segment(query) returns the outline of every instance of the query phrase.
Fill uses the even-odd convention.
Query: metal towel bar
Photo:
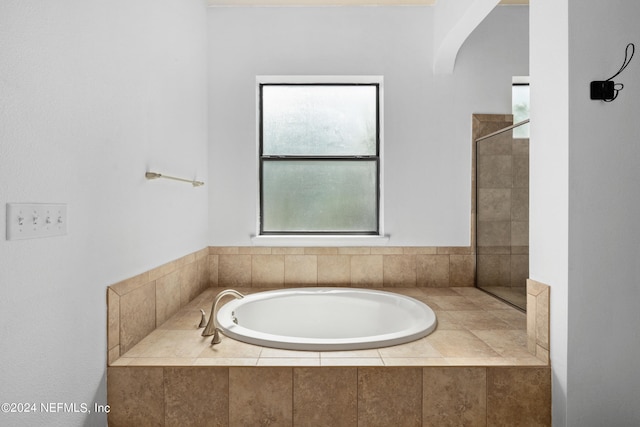
[[[193,187],[203,186],[205,182],[199,181],[186,179],[175,177],[153,172],[146,172],[145,177],[150,180],[154,179],[161,178],[169,179],[178,181],[191,183]]]

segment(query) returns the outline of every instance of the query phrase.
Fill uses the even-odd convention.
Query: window
[[[512,85],[512,113],[514,117],[513,123],[515,124],[519,123],[529,118],[530,94],[528,77],[514,77]],[[525,124],[513,129],[513,138],[529,138],[529,124]]]
[[[380,232],[379,208],[380,200],[380,83],[259,83],[259,151],[260,207],[259,221],[260,235],[311,235],[315,234],[376,235]]]

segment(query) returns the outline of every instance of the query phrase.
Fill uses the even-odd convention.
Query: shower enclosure
[[[513,125],[506,123],[505,127],[475,139],[476,225],[475,223],[476,253],[476,286],[524,310],[526,306],[526,282],[529,266],[529,139],[514,137],[514,131],[530,122],[527,120]]]

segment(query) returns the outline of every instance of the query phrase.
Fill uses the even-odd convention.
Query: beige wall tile
[[[529,152],[530,142],[528,138],[516,138],[518,139],[513,139],[513,145],[512,153],[514,156],[519,155],[529,155]]]
[[[250,287],[251,285],[251,277],[252,265],[251,255],[219,255],[218,272],[218,286],[225,287],[241,286]]]
[[[548,350],[549,350],[549,294],[550,290],[548,288],[536,296],[536,317],[535,321],[536,327],[536,344]]]
[[[511,188],[512,184],[512,156],[508,155],[478,155],[477,174],[477,183],[478,189],[483,188]]]
[[[284,258],[285,271],[284,282],[285,286],[290,286],[294,287],[301,286],[316,286],[318,282],[318,263],[316,255],[285,255]]]
[[[110,288],[120,296],[122,296],[145,285],[150,282],[148,271],[143,273],[135,276],[125,280],[117,283],[110,286]]]
[[[511,253],[517,255],[528,255],[529,253],[529,246],[511,246]]]
[[[486,246],[511,246],[512,242],[511,235],[511,228],[512,222],[507,220],[508,221],[478,221],[477,228],[477,244],[479,247]]]
[[[511,188],[497,188],[479,188],[477,195],[477,204],[478,208],[477,217],[479,221],[502,221],[511,220],[512,196]]]
[[[201,292],[199,288],[197,269],[197,265],[194,261],[190,263],[186,264],[179,268],[180,294],[180,307],[184,306]]]
[[[121,354],[125,353],[156,328],[156,313],[155,282],[151,282],[139,288],[120,297],[120,338]]]
[[[512,202],[511,205],[511,221],[529,221],[529,192],[528,187],[524,188],[513,188],[511,191]]]
[[[120,358],[120,347],[121,346],[117,345],[116,346],[108,350],[107,364],[110,365]]]
[[[107,334],[108,342],[108,351],[119,345],[120,339],[119,333],[120,325],[119,326],[120,318],[120,298],[112,289],[108,288],[107,289],[108,324]]]
[[[350,255],[318,255],[317,259],[318,265],[318,286],[350,286],[351,278],[351,272]]]
[[[459,286],[463,287],[468,286],[474,286],[475,260],[475,255],[450,255],[450,286],[455,287]]]
[[[477,143],[477,156],[492,155],[512,155],[513,140],[511,132],[504,132],[483,140]],[[510,125],[512,123],[503,123],[502,128]]]
[[[527,279],[527,293],[532,295],[535,296],[543,292],[550,287],[547,287],[549,286],[531,279]]]
[[[513,254],[511,257],[511,287],[526,287],[526,281],[529,275],[529,256],[525,254],[523,255],[517,255]]]
[[[513,155],[513,187],[518,188],[528,188],[529,184],[529,155]]]
[[[132,426],[164,426],[163,367],[112,367],[107,367],[107,397],[110,407],[110,411],[108,415],[108,424],[113,427]]]
[[[164,372],[164,407],[165,423],[166,427],[197,426],[225,427],[229,425],[229,403],[228,399],[229,387],[229,377],[228,368],[218,367],[165,367]]]
[[[180,271],[177,270],[156,280],[156,320],[157,326],[161,325],[180,309],[181,297],[180,275]]]
[[[403,250],[403,254],[408,255],[414,254],[416,255],[420,254],[425,255],[434,255],[438,253],[438,247],[430,247],[424,246],[426,247],[404,247]]]
[[[450,278],[449,275],[450,262],[449,255],[416,255],[416,270],[417,286],[436,287],[448,287]]]
[[[304,249],[304,253],[308,255],[337,255],[338,253],[338,248],[336,247],[305,247]]]
[[[386,361],[389,359],[403,357],[422,357],[433,358],[442,357],[442,356],[425,337],[408,343],[387,347],[377,349],[381,357]]]
[[[482,255],[508,255],[512,253],[512,246],[481,246],[477,248],[477,254]]]
[[[383,287],[383,255],[356,255],[350,257],[351,281],[351,286],[356,287]]]
[[[436,253],[446,255],[444,254],[457,255],[470,255],[474,253],[474,247],[470,246],[459,246],[455,247],[436,247]],[[474,234],[470,238],[475,239]],[[475,227],[475,222],[473,222],[473,226]]]
[[[477,255],[477,283],[481,286],[511,286],[511,255]]]
[[[246,247],[239,247],[238,250],[239,255],[240,254],[259,255],[268,255],[272,254],[272,248],[270,247],[259,247],[250,246]]]
[[[537,319],[536,310],[536,296],[531,294],[527,293],[527,311],[526,309],[527,323],[528,351],[532,354],[536,355],[536,344],[537,340],[536,333],[536,317]]]
[[[415,287],[417,282],[416,267],[416,255],[385,255],[383,258],[383,274],[384,286],[397,287]]]
[[[486,426],[487,409],[486,404],[486,368],[472,367],[424,367],[423,372],[423,426],[447,427],[468,426]]]
[[[271,253],[275,255],[304,255],[305,251],[303,247],[273,247]]]
[[[233,426],[260,426],[264,425],[285,426],[291,426],[293,422],[293,369],[289,367],[271,367],[267,368],[251,367],[229,367],[229,423]]]
[[[401,368],[389,367],[363,367],[358,369],[358,425],[388,427],[388,426],[401,427],[422,426],[422,368],[406,367]]]
[[[483,310],[472,310],[468,311],[449,311],[449,313],[456,323],[463,326],[467,329],[475,331],[478,330],[504,330],[511,329],[511,327],[508,323],[488,312]]]
[[[426,338],[437,351],[444,357],[499,357],[499,354],[477,337],[467,330],[436,330]]]
[[[371,254],[393,255],[402,255],[404,252],[404,248],[402,247],[371,247]]]
[[[178,268],[187,264],[193,263],[195,260],[195,253],[191,253],[177,259],[174,261],[176,264],[176,268]]]
[[[209,280],[209,261],[207,257],[197,259],[195,263],[197,270],[197,275],[196,279],[197,283],[196,290],[196,295],[191,298],[192,299],[211,286]]]
[[[371,253],[371,248],[369,247],[338,247],[338,254],[343,255],[367,255]]]
[[[210,286],[215,287],[219,286],[219,255],[209,255],[208,261],[209,263],[209,280]]]
[[[200,260],[209,256],[209,251],[208,247],[206,247],[194,253],[196,261]]]
[[[210,246],[209,249],[209,254],[212,255],[222,255],[220,254],[231,255],[238,254],[238,247],[228,247],[224,246],[222,247],[214,246]]]
[[[251,265],[252,287],[284,287],[284,255],[253,255]]]
[[[148,272],[149,276],[149,281],[155,280],[171,273],[176,270],[176,260],[171,262],[167,263],[153,269]]]
[[[511,221],[511,246],[529,246],[529,225],[528,221]]]
[[[315,368],[293,368],[293,425],[298,426],[313,426],[350,427],[358,425],[357,420],[357,367],[326,367],[321,369]]]
[[[487,372],[487,420],[489,425],[551,426],[551,372],[549,367],[488,367]]]

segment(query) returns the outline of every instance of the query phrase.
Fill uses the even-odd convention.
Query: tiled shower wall
[[[528,276],[528,233],[529,139],[514,139],[511,130],[476,142],[477,216],[477,285],[482,286],[525,287]],[[489,118],[494,127],[503,128],[512,125],[512,116],[476,115],[481,119]],[[492,133],[488,131],[478,136]]]

